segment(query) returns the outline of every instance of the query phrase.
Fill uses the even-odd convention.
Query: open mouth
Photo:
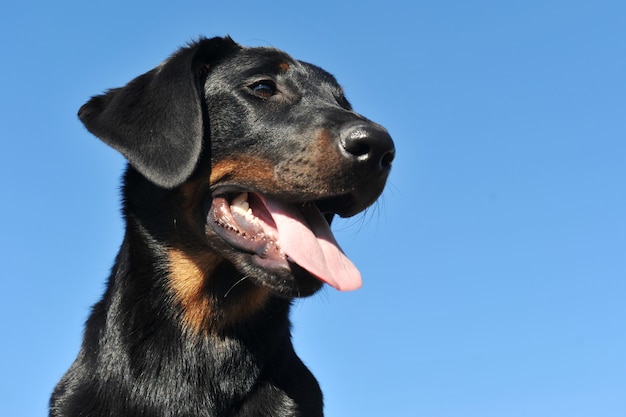
[[[346,291],[358,289],[361,285],[361,276],[358,270],[342,251],[330,230],[329,223],[315,203],[293,204],[283,202],[252,192],[219,194],[213,198],[208,215],[208,222],[219,236],[236,249],[251,254],[255,263],[259,266],[271,270],[290,269],[290,263],[294,263],[320,280],[339,290]]]

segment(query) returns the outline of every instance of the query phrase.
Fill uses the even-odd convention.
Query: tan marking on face
[[[289,70],[290,66],[287,62],[282,62],[278,64],[278,68],[280,71],[287,72]]]
[[[212,166],[210,178],[210,184],[213,185],[219,182],[228,181],[236,181],[245,184],[251,183],[258,184],[263,188],[268,189],[275,187],[274,166],[268,161],[263,159],[251,157],[241,157],[217,162]]]
[[[319,132],[319,133],[314,144],[312,155],[315,161],[319,171],[323,173],[325,177],[325,181],[329,180],[326,178],[332,178],[340,175],[343,157],[334,142],[337,140],[328,130],[324,129]]]
[[[313,140],[300,152],[289,157],[279,164],[276,175],[282,188],[288,187],[293,190],[297,190],[303,194],[314,194],[336,193],[342,191],[334,189],[337,185],[346,175],[343,158],[335,142],[337,140],[331,132],[323,129],[318,131]]]

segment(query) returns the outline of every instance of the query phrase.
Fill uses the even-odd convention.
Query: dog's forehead
[[[334,87],[339,87],[339,86],[334,76],[320,67],[303,61],[297,60],[285,52],[274,48],[258,47],[241,48],[225,60],[215,70],[237,76],[246,78],[266,75],[269,76],[278,76],[283,75],[296,78],[309,78],[313,77],[321,83],[329,84]]]

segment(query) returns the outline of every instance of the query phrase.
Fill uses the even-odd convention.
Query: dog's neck
[[[288,391],[289,375],[293,369],[303,367],[292,348],[288,322],[290,301],[272,296],[265,306],[263,314],[256,314],[254,321],[242,322],[235,326],[214,331],[209,322],[204,332],[185,324],[183,306],[176,302],[171,310],[164,310],[162,306],[173,305],[162,300],[173,297],[173,293],[163,292],[163,280],[170,280],[169,271],[155,267],[162,264],[162,249],[152,240],[135,238],[127,232],[118,256],[117,268],[112,271],[107,292],[96,306],[87,324],[86,332],[101,334],[99,338],[86,338],[86,340],[100,340],[99,345],[83,346],[82,355],[94,357],[98,367],[107,371],[102,373],[95,368],[94,373],[115,380],[115,384],[104,383],[100,386],[130,395],[137,395],[137,403],[147,398],[153,401],[178,395],[181,404],[187,404],[191,407],[201,399],[220,398],[225,404],[211,404],[216,409],[214,415],[220,415],[248,397],[261,385],[271,383],[272,389]],[[143,265],[141,270],[121,270],[119,265]],[[305,384],[310,384],[312,390],[319,390],[313,378]],[[142,387],[143,393],[137,393],[135,387]],[[206,396],[207,389],[217,395]],[[169,391],[167,396],[158,394],[164,390]],[[266,363],[272,363],[272,369],[267,368]],[[152,270],[144,265],[153,265]]]

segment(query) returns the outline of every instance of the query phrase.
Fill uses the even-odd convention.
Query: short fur
[[[279,50],[267,48],[244,48],[228,38],[201,39],[179,50],[164,63],[121,87],[92,98],[78,112],[88,130],[124,155],[130,161],[124,177],[123,204],[126,232],[102,299],[94,306],[86,325],[82,347],[73,365],[58,383],[51,398],[50,417],[107,416],[323,416],[322,394],[314,377],[295,354],[290,337],[289,307],[292,297],[311,295],[320,288],[322,282],[291,262],[288,268],[265,264],[262,255],[247,252],[218,234],[209,214],[216,198],[228,199],[244,190],[295,204],[315,204],[330,222],[333,215],[350,216],[362,211],[376,199],[384,187],[394,153],[393,143],[386,130],[352,111],[334,77],[318,67],[295,60]]]

